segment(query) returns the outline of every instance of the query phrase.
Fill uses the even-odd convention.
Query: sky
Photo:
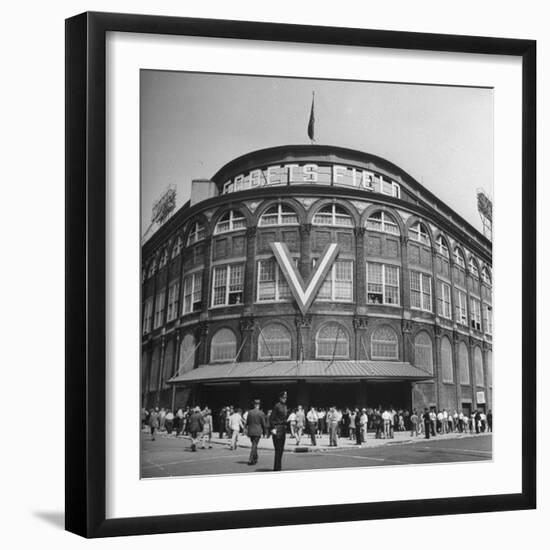
[[[307,128],[313,91],[315,91],[315,139],[318,144],[346,147],[378,155],[397,165],[421,183],[480,231],[483,227],[477,210],[476,190],[481,187],[492,196],[493,176],[493,93],[491,89],[353,81],[306,79],[142,70],[141,75],[141,155],[142,235],[150,225],[152,205],[171,184],[177,186],[176,209],[189,199],[192,179],[211,178],[226,162],[251,151],[286,144],[308,144]]]

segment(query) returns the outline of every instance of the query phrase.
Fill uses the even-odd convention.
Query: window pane
[[[211,346],[211,361],[234,360],[236,355],[236,338],[233,332],[228,329],[221,329],[216,332],[212,339]]]
[[[371,340],[371,350],[372,358],[377,358],[398,359],[398,340],[395,331],[389,327],[380,327],[373,332]]]

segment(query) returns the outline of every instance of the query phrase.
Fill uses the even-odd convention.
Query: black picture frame
[[[265,23],[105,13],[84,13],[66,20],[66,507],[66,530],[87,537],[98,537],[331,522],[528,509],[536,508],[536,177],[536,41],[527,40]],[[522,256],[522,412],[522,489],[520,493],[455,498],[267,509],[112,519],[106,519],[105,411],[106,397],[106,306],[104,297],[106,292],[106,33],[110,31],[339,45],[517,56],[522,60]]]

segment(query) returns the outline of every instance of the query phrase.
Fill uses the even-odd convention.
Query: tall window
[[[493,331],[492,312],[492,306],[488,304],[483,304],[483,324],[485,333],[491,335]]]
[[[349,338],[347,332],[340,324],[334,323],[330,323],[322,326],[317,333],[316,342],[316,358],[336,358],[345,359],[349,357]]]
[[[442,281],[438,281],[439,285],[438,306],[438,314],[446,318],[451,319],[451,289],[450,285]]]
[[[428,333],[423,330],[416,335],[414,342],[415,356],[415,366],[433,374],[433,353],[432,340]]]
[[[476,278],[479,278],[479,272],[477,264],[473,258],[469,258],[469,269],[472,276]]]
[[[194,222],[188,235],[187,242],[187,246],[190,246],[204,239],[205,237],[205,226],[198,221]]]
[[[166,248],[162,251],[159,261],[158,269],[159,268],[160,269],[167,265],[168,261],[168,252]]]
[[[234,210],[230,210],[221,217],[217,223],[215,229],[214,233],[218,234],[232,231],[246,228],[246,220],[244,216],[238,211]]]
[[[371,359],[398,359],[398,340],[397,335],[391,327],[387,326],[383,326],[374,330],[371,337]]]
[[[154,327],[155,329],[159,327],[163,324],[164,320],[165,298],[165,290],[163,289],[157,293],[155,305]]]
[[[374,304],[399,305],[399,268],[394,266],[383,264],[369,262],[367,265],[367,303]]]
[[[410,275],[411,301],[411,307],[425,311],[432,312],[432,294],[431,277],[425,274],[411,270]]]
[[[367,219],[366,224],[366,229],[376,231],[398,235],[400,234],[399,227],[392,216],[383,211],[380,211],[373,214]]]
[[[258,339],[258,359],[290,359],[291,355],[291,336],[289,331],[284,325],[277,323],[272,323],[261,329]]]
[[[445,241],[441,235],[439,235],[436,242],[437,250],[439,254],[448,259],[450,256],[449,250],[447,245]]]
[[[454,251],[454,255],[455,261],[459,267],[463,268],[464,270],[465,266],[465,260],[463,255],[459,248],[457,246]]]
[[[153,297],[151,297],[146,300],[144,304],[143,329],[143,334],[147,334],[147,333],[151,332],[152,325],[153,311]]]
[[[290,289],[283,273],[275,260],[271,258],[272,259],[260,260],[258,262],[257,301],[282,301],[289,300],[291,296]]]
[[[467,298],[466,293],[458,289],[455,289],[455,318],[456,322],[463,325],[467,325]]]
[[[480,301],[472,297],[470,299],[470,324],[473,329],[477,330],[481,330],[481,305]]]
[[[421,243],[425,245],[430,246],[430,240],[428,232],[425,226],[421,222],[417,222],[410,227],[408,232],[409,238],[413,240]]]
[[[230,305],[241,304],[243,300],[244,274],[244,264],[231,264],[233,265],[218,266],[213,269],[213,281],[212,306]]]
[[[153,260],[152,260],[149,265],[147,273],[147,277],[149,278],[153,277],[156,271],[156,262]]]
[[[237,352],[237,343],[235,334],[229,328],[222,328],[216,332],[212,338],[211,345],[211,362],[220,361],[232,361],[235,359]]]
[[[261,217],[259,221],[260,226],[290,225],[298,224],[298,219],[296,214],[292,208],[283,204],[278,204],[267,209]]]
[[[349,227],[353,227],[353,221],[351,215],[342,207],[333,203],[332,205],[327,205],[321,208],[313,217],[312,223],[315,225],[327,225]]]
[[[178,374],[182,374],[191,370],[194,368],[196,349],[196,344],[194,336],[188,332],[183,339],[180,348],[180,352],[178,368]]]
[[[171,258],[173,259],[177,257],[181,252],[183,244],[180,236],[178,236],[173,246],[172,251]]]
[[[184,279],[184,297],[183,312],[184,314],[200,310],[202,303],[202,271],[188,275]]]
[[[476,386],[484,386],[485,384],[484,379],[484,375],[482,353],[480,347],[476,346],[474,350],[474,358],[475,380]]]
[[[332,301],[351,302],[353,299],[353,261],[349,260],[337,260],[330,269],[317,295],[317,300],[322,301]]]
[[[167,321],[171,321],[178,316],[179,304],[179,281],[173,281],[168,288],[168,302],[167,317]]]
[[[445,335],[441,339],[441,351],[442,373],[443,382],[452,383],[454,379],[453,372],[453,357],[452,346],[450,340]]]
[[[465,385],[469,385],[470,381],[469,360],[468,349],[465,343],[461,341],[459,345],[459,374],[460,384]]]
[[[485,266],[482,269],[481,275],[482,277],[483,282],[490,286],[492,284],[491,277],[489,269]]]

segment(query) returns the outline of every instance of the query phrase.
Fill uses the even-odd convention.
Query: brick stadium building
[[[215,408],[228,404],[247,406],[250,398],[260,397],[269,408],[281,389],[289,391],[289,405],[395,406],[408,409],[430,407],[452,409],[491,408],[492,388],[491,242],[408,174],[387,160],[362,152],[337,147],[314,145],[289,145],[252,152],[227,163],[209,180],[193,180],[191,198],[143,245],[142,396],[144,406],[180,406],[197,403]],[[296,298],[300,276],[291,280],[293,270],[305,280],[302,290],[322,272],[322,277],[306,305]],[[287,270],[275,253],[276,242],[288,260]],[[335,258],[326,256],[331,244],[337,244]]]

